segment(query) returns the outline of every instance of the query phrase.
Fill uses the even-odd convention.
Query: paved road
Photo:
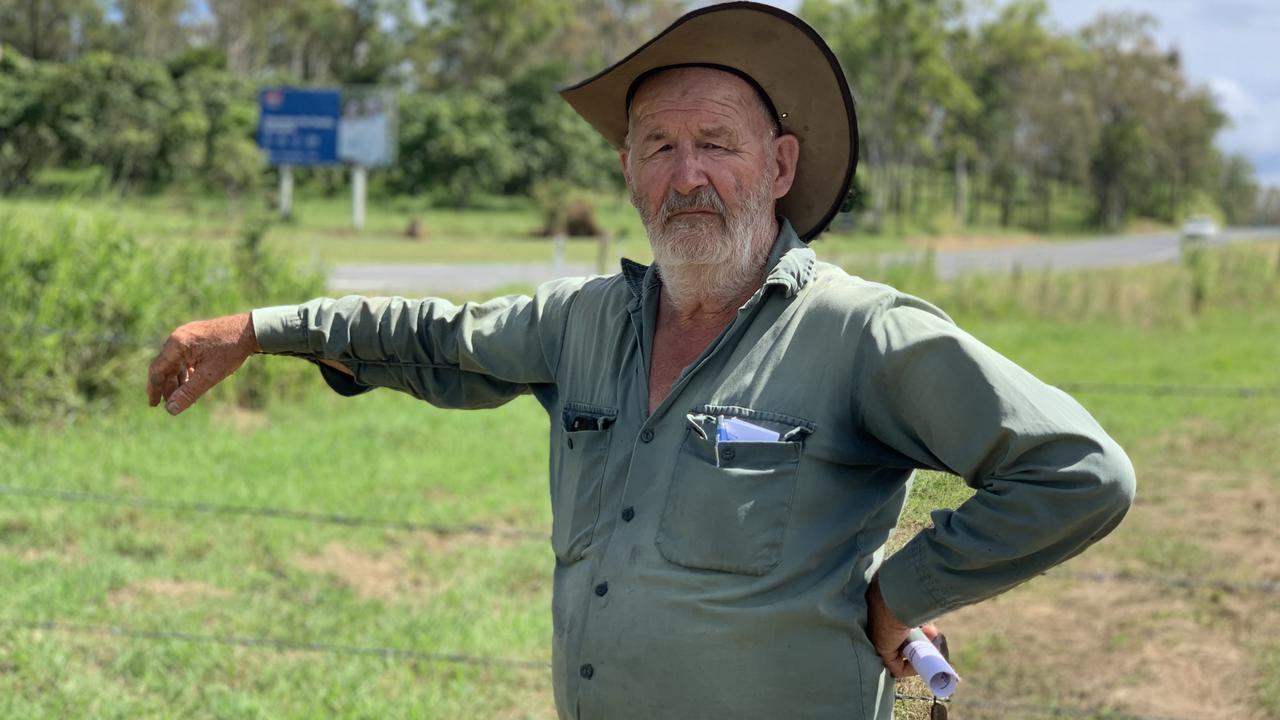
[[[1010,272],[1016,267],[1026,270],[1038,270],[1050,267],[1056,270],[1069,270],[1154,264],[1178,261],[1181,255],[1179,236],[1176,232],[1135,236],[1126,236],[1067,242],[1056,242],[998,248],[937,252],[936,267],[939,277],[949,279],[971,272]],[[1280,228],[1227,229],[1210,243],[1214,245],[1268,238],[1280,238]]]
[[[1176,261],[1180,257],[1179,238],[1176,232],[981,249],[940,251],[936,253],[936,269],[941,278],[950,279],[967,272],[1010,272],[1015,266],[1025,270],[1037,270],[1046,267],[1062,270],[1141,265]],[[587,275],[596,272],[592,265],[570,263],[558,268],[549,263],[518,264],[496,263],[492,264],[347,264],[337,266],[330,280],[331,290],[349,290],[415,293],[475,292],[518,285],[530,286],[561,276]],[[1272,238],[1280,240],[1280,228],[1227,229],[1212,244]],[[882,256],[882,262],[911,259],[912,254]]]

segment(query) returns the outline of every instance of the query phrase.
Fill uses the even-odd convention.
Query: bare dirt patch
[[[472,549],[496,550],[532,540],[513,526],[495,525],[485,527],[492,532],[458,532],[442,533],[423,531],[387,533],[387,549],[374,553],[357,550],[338,542],[330,542],[319,553],[297,556],[292,563],[306,572],[328,576],[349,588],[360,598],[366,600],[396,601],[408,599],[418,601],[447,590],[458,573],[439,567],[456,561],[456,554]]]
[[[1270,518],[1280,506],[1280,475],[1233,470],[1189,469],[1178,453],[1164,455],[1159,466],[1139,466],[1139,500],[1116,533],[1064,567],[1000,597],[946,616],[940,620],[964,680],[952,709],[952,718],[1051,717],[1053,707],[1091,711],[1104,718],[1107,712],[1175,718],[1258,720],[1274,716],[1259,702],[1267,671],[1250,651],[1280,620],[1280,595],[1256,589],[1280,580],[1280,533]],[[1178,586],[1182,580],[1232,583],[1236,586]]]
[[[330,576],[349,588],[361,599],[389,600],[397,597],[401,578],[405,574],[406,564],[402,553],[374,555],[353,550],[340,543],[334,542],[327,545],[319,554],[299,557],[294,561],[297,566],[308,572]]]
[[[131,605],[155,598],[161,598],[183,602],[228,597],[232,594],[225,589],[205,582],[162,579],[152,579],[129,585],[121,589],[110,592],[107,597],[108,603],[114,606]]]

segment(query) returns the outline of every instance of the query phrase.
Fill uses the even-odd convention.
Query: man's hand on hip
[[[894,677],[908,677],[918,674],[903,655],[902,650],[911,628],[901,623],[887,606],[880,591],[878,573],[871,581],[866,594],[868,613],[868,635],[886,667]],[[933,624],[926,624],[920,627],[928,639],[933,642],[940,633]]]
[[[188,323],[177,328],[168,338],[159,354],[150,365],[147,391],[149,404],[153,407],[166,400],[166,410],[173,415],[181,413],[212,387],[236,371],[245,360],[259,349],[249,312],[207,320]]]

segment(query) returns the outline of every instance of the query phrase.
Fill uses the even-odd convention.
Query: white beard
[[[656,266],[661,276],[668,299],[678,309],[695,308],[701,305],[722,309],[739,300],[758,285],[774,237],[772,184],[766,176],[759,186],[743,194],[743,202],[738,211],[730,213],[716,192],[709,185],[689,195],[670,192],[655,218],[646,211],[644,201],[632,188],[632,200],[639,211],[648,233]],[[719,216],[697,215],[670,216],[674,211],[691,208],[708,208],[716,211]]]

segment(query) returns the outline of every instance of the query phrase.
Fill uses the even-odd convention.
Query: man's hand
[[[866,594],[868,613],[868,636],[881,657],[884,664],[894,677],[908,677],[918,674],[903,655],[902,650],[911,628],[901,623],[887,606],[880,591],[878,573],[871,581]],[[920,627],[931,643],[940,633],[933,624],[926,624]]]
[[[192,322],[179,327],[170,335],[159,354],[150,365],[147,391],[149,404],[154,407],[166,399],[166,410],[172,415],[177,415],[189,407],[209,389],[236,371],[245,360],[259,349],[248,312],[209,320]]]

